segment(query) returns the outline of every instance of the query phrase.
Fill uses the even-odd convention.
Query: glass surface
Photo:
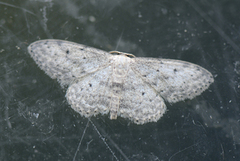
[[[19,1],[9,0],[1,0],[0,5],[0,104],[1,109],[0,116],[0,160],[7,161],[14,160],[45,161],[56,160],[60,161],[71,160],[109,160],[184,161],[200,160],[209,161],[240,160],[240,44],[240,25],[239,14],[240,0],[231,1],[223,0],[203,0],[199,1],[191,0],[180,1],[176,0],[137,0],[133,1],[125,0],[81,0],[77,1],[71,0],[23,0]],[[157,122],[140,125],[134,124],[128,120],[119,117],[115,120],[110,120],[109,115],[93,117],[89,120],[76,113],[68,104],[65,98],[66,89],[62,89],[58,82],[52,79],[39,69],[27,51],[27,46],[37,40],[50,38],[67,40],[109,51],[116,50],[134,54],[136,56],[185,60],[199,65],[207,69],[213,74],[215,81],[210,88],[194,99],[172,104],[167,103],[168,112]]]

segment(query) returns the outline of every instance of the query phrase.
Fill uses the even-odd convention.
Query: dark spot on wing
[[[164,76],[163,75],[164,79],[169,79],[169,77],[168,76]]]
[[[89,83],[89,87],[92,87],[92,85],[93,84]]]
[[[145,92],[142,92],[142,96],[145,95]]]
[[[86,72],[87,71],[83,70],[79,73],[83,74],[86,73]]]
[[[69,50],[66,50],[66,54],[69,54]]]
[[[176,67],[174,70],[175,74],[177,71]]]
[[[83,57],[83,59],[86,59],[86,57]]]
[[[120,88],[124,85],[122,83],[112,82],[112,87],[120,87]]]

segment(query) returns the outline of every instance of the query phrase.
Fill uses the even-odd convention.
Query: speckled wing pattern
[[[173,103],[187,99],[192,99],[200,94],[207,89],[214,80],[212,74],[208,71],[200,66],[195,64],[183,61],[170,59],[144,58],[135,58],[137,63],[132,64],[132,68],[133,68],[135,72],[139,73],[139,76],[148,84],[155,89],[157,93],[167,101]]]
[[[65,86],[70,84],[74,81],[83,76],[101,69],[108,65],[109,60],[107,59],[112,55],[107,52],[97,49],[80,44],[62,40],[49,39],[37,41],[29,45],[28,50],[31,56],[42,70],[53,79],[57,79],[62,86]]]
[[[173,103],[187,99],[191,99],[200,94],[210,86],[214,81],[212,74],[205,69],[197,65],[187,62],[177,60],[165,59],[127,57],[129,54],[118,52],[118,55],[113,55],[101,50],[75,43],[61,40],[40,40],[29,45],[28,50],[30,54],[40,68],[46,72],[51,78],[56,79],[60,82],[62,86],[68,86],[66,97],[72,108],[86,118],[100,114],[106,114],[110,113],[110,119],[115,119],[119,116],[129,119],[137,124],[143,124],[149,122],[155,122],[161,118],[166,111],[166,107],[164,100]]]

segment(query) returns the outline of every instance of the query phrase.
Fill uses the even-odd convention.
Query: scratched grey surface
[[[189,0],[183,1],[144,1],[140,0],[132,2],[126,1],[76,1],[57,1],[0,1],[0,17],[0,105],[1,109],[0,118],[0,160],[172,160],[240,160],[239,147],[240,139],[239,118],[239,79],[240,75],[239,30],[240,23],[238,19],[240,5],[238,1],[205,1],[197,2]],[[122,118],[115,120],[110,120],[107,115],[94,117],[89,121],[72,110],[65,99],[65,90],[55,81],[50,78],[38,68],[27,52],[27,46],[34,41],[47,38],[64,39],[94,47],[107,51],[116,50],[132,53],[138,56],[177,59],[195,63],[207,69],[213,74],[215,81],[202,95],[192,100],[188,100],[174,104],[167,104],[168,110],[164,116],[156,123],[148,123],[140,126]]]

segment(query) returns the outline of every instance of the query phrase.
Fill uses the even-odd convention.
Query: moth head
[[[135,56],[135,55],[128,53],[121,52],[117,51],[111,51],[108,53],[115,55],[123,55],[130,58],[134,58]]]

